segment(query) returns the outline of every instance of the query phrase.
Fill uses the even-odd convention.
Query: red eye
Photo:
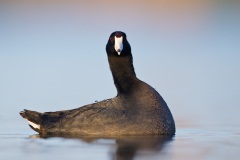
[[[113,42],[113,38],[111,36],[109,40],[112,42]]]

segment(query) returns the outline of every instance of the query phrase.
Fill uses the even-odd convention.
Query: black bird
[[[25,110],[19,114],[28,121],[30,127],[41,135],[82,135],[105,136],[134,135],[160,135],[164,134],[171,135],[175,134],[175,125],[173,117],[166,103],[156,90],[146,83],[138,79],[136,76],[133,65],[133,59],[130,45],[124,32],[116,31],[111,34],[106,45],[106,51],[110,68],[117,91],[117,96],[113,98],[87,105],[74,109],[61,111],[40,113],[35,111]]]

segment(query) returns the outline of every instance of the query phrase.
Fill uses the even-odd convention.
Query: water
[[[139,160],[149,159],[153,160],[162,159],[172,159],[170,160],[178,159],[194,159],[198,160],[207,159],[216,159],[220,160],[229,159],[234,160],[239,158],[240,134],[239,132],[232,132],[217,130],[207,130],[192,128],[178,128],[176,135],[172,137],[167,136],[149,137],[123,137],[111,138],[81,137],[47,137],[41,138],[37,135],[9,134],[0,134],[1,147],[0,145],[1,152],[0,155],[2,159],[81,159],[106,159],[113,160],[117,159],[132,160],[130,159]]]
[[[51,0],[38,2],[25,0],[19,1],[9,0],[0,2],[0,143],[0,159],[6,160],[25,159],[99,159],[103,160],[120,159],[148,160],[169,159],[223,160],[227,159],[238,160],[240,156],[239,148],[240,144],[240,122],[239,117],[240,107],[240,71],[240,20],[240,0],[187,0],[171,1],[151,0],[147,1],[123,0],[119,3],[111,0],[98,1],[94,0],[84,1],[59,1]],[[24,108],[43,112],[70,109],[116,96],[116,92],[110,72],[105,51],[105,46],[110,33],[116,30],[121,30],[127,33],[129,41],[132,47],[135,71],[138,77],[152,86],[162,95],[172,112],[176,123],[176,135],[172,137],[55,137],[40,138],[28,127],[26,122],[18,113]]]

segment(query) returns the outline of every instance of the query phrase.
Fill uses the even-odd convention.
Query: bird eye
[[[113,42],[113,38],[111,36],[109,40],[112,42]]]

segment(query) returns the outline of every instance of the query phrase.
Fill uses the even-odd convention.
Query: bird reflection
[[[160,152],[163,148],[166,143],[172,140],[173,136],[155,136],[153,137],[130,137],[120,138],[116,140],[117,147],[116,152],[113,159],[120,160],[133,160],[137,152],[146,151],[153,151]]]
[[[92,143],[96,144],[95,142],[102,139],[107,140],[115,140],[116,145],[116,149],[111,152],[110,156],[112,160],[133,160],[137,153],[140,152],[150,151],[157,152],[161,152],[165,145],[166,144],[172,140],[174,136],[160,135],[162,136],[142,136],[118,137],[92,137],[86,136],[82,137],[76,136],[57,136],[60,138],[75,139],[83,141],[83,142],[91,144]],[[29,138],[42,138],[46,139],[54,137],[52,136],[46,136],[34,135]]]

